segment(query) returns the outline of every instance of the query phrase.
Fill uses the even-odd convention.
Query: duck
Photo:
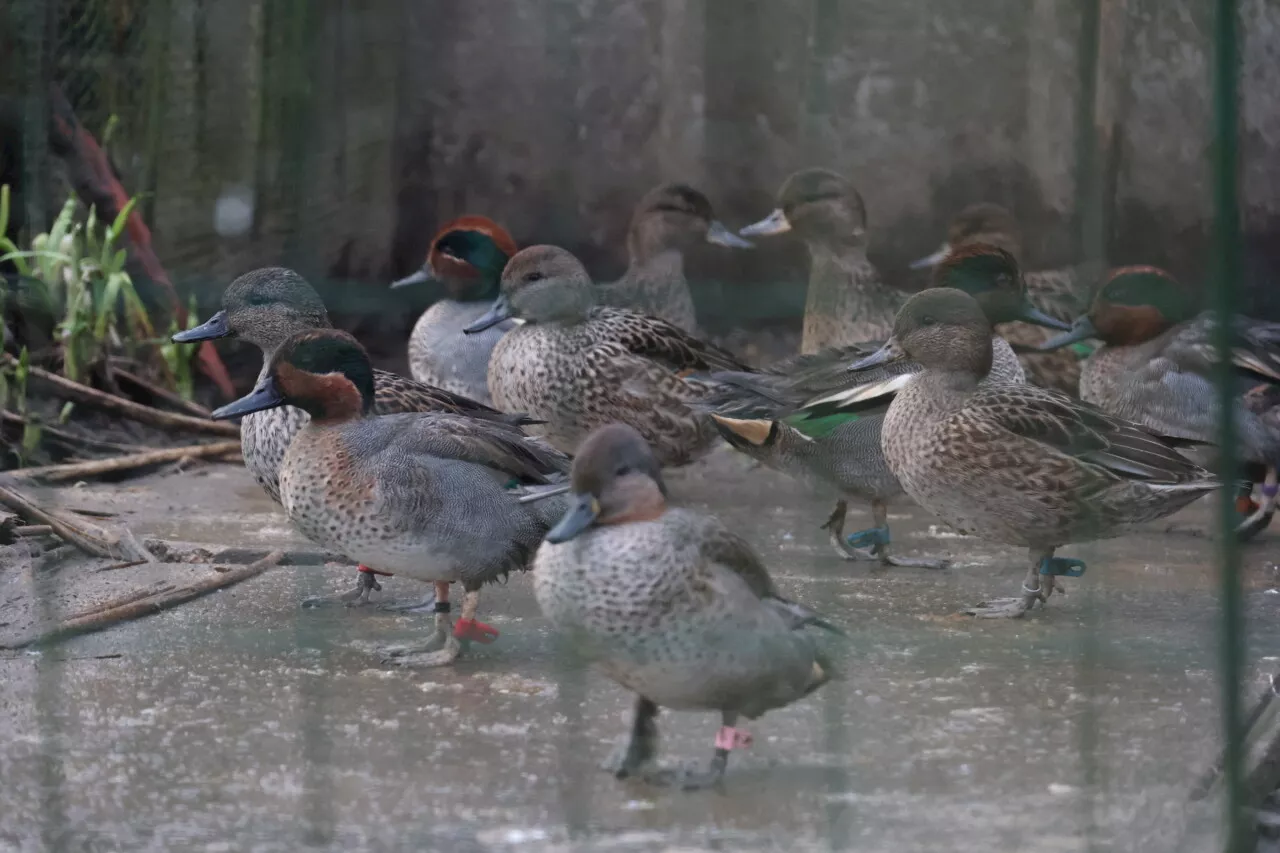
[[[895,313],[907,295],[886,284],[868,257],[867,216],[864,201],[851,182],[836,172],[820,168],[808,168],[788,176],[777,194],[777,207],[765,218],[739,230],[740,235],[751,239],[793,232],[805,242],[811,260],[800,353],[811,354],[829,348],[884,340],[889,334]]]
[[[684,183],[664,183],[646,193],[637,206],[629,226],[626,242],[628,269],[616,282],[598,285],[597,301],[602,305],[623,308],[663,319],[691,335],[698,331],[695,308],[684,270],[684,253],[699,244],[707,243],[735,249],[752,249],[753,244],[735,234],[716,218],[709,200],[702,192]]]
[[[212,413],[218,420],[242,417],[289,405],[306,412],[309,418],[288,447],[278,473],[282,504],[292,523],[309,539],[364,563],[435,585],[435,631],[425,643],[386,650],[387,659],[404,666],[445,666],[457,659],[465,640],[492,641],[498,631],[476,620],[480,588],[529,568],[538,545],[559,511],[556,499],[523,504],[512,486],[546,485],[568,470],[568,458],[525,436],[518,426],[443,411],[376,415],[376,377],[365,349],[348,333],[332,329],[309,329],[295,333],[276,348],[252,392]],[[448,590],[451,582],[461,582],[465,593],[459,621],[453,622]]]
[[[1103,343],[1082,365],[1080,397],[1112,414],[1136,422],[1164,435],[1210,445],[1219,443],[1220,406],[1214,372],[1218,358],[1213,338],[1216,323],[1213,313],[1199,311],[1192,293],[1172,275],[1156,266],[1136,265],[1113,269],[1096,293],[1089,310],[1075,319],[1071,330],[1043,343],[1043,349],[1057,349],[1095,337]],[[1275,510],[1277,470],[1280,465],[1280,409],[1276,408],[1280,374],[1280,324],[1237,315],[1233,321],[1238,340],[1232,351],[1232,366],[1242,383],[1234,416],[1239,457],[1250,468],[1249,479],[1262,482],[1262,504],[1250,500],[1251,484],[1246,484],[1236,504],[1243,519],[1236,532],[1246,539],[1266,526]]]
[[[963,208],[949,223],[946,239],[937,251],[910,264],[912,270],[933,268],[959,247],[976,243],[996,246],[1005,250],[1021,262],[1023,256],[1020,230],[1012,214],[1002,206],[992,203],[976,203]],[[1048,351],[1037,348],[1051,336],[1045,328],[1021,323],[1009,323],[996,328],[998,333],[1018,349],[1025,371],[1034,383],[1071,394],[1077,393],[1080,376],[1080,354],[1072,350]],[[1084,306],[1091,283],[1096,281],[1085,264],[1063,268],[1025,272],[1026,289],[1031,303],[1048,316],[1061,321],[1071,322]]]
[[[843,636],[843,631],[810,608],[782,596],[754,548],[713,516],[671,505],[659,460],[638,430],[624,424],[608,424],[589,434],[573,461],[568,509],[547,535],[534,560],[534,592],[541,611],[555,629],[570,636],[588,660],[636,697],[629,736],[611,768],[616,776],[695,790],[721,783],[731,751],[751,745],[751,736],[739,723],[802,699],[834,677],[831,662],[805,628],[812,625]],[[659,709],[715,711],[722,716],[710,765],[701,770],[670,770],[657,766]]]
[[[481,334],[464,335],[461,330],[483,315],[496,296],[502,269],[518,248],[509,233],[494,221],[483,216],[467,215],[448,222],[433,238],[425,261],[419,270],[392,283],[392,289],[426,283],[442,294],[417,320],[410,336],[408,350],[410,373],[414,379],[488,405],[490,401],[486,380],[488,360],[494,345],[514,323],[501,323]],[[476,240],[475,249],[464,249],[461,245]],[[475,234],[485,235],[486,240],[477,240]],[[475,262],[465,261],[461,257],[471,257]]]
[[[271,357],[286,340],[300,331],[332,328],[325,305],[313,287],[299,273],[284,267],[264,267],[236,277],[223,294],[222,308],[202,324],[171,336],[175,343],[190,343],[229,337],[240,338],[261,349],[264,358],[258,381],[266,377]],[[307,412],[294,406],[283,406],[250,414],[241,421],[242,452],[246,469],[273,502],[282,504],[278,475],[285,455],[296,433],[308,422]],[[478,401],[388,372],[374,369],[376,414],[419,412],[445,412],[511,425],[528,423],[527,416],[506,414]],[[340,603],[356,606],[369,603],[371,593],[383,589],[377,577],[387,572],[360,565],[355,588],[331,598],[312,598],[303,603],[309,606]]]
[[[792,358],[752,373],[712,373],[719,389],[702,403],[728,444],[757,461],[824,492],[835,491],[838,496],[833,510],[823,525],[837,554],[847,560],[876,560],[882,566],[946,569],[950,561],[933,557],[902,557],[892,553],[887,509],[905,494],[885,459],[880,446],[885,414],[896,391],[923,367],[907,360],[852,373],[847,365],[871,354],[879,343],[829,349],[819,354]],[[955,252],[934,270],[934,282],[940,287],[954,287],[974,295],[992,325],[1018,319],[1062,329],[1068,325],[1043,314],[1030,303],[1015,258],[996,246],[971,244]],[[992,336],[993,367],[985,381],[1020,383],[1026,381],[1019,359],[1002,337]],[[850,501],[870,503],[874,527],[845,536],[844,526]]]
[[[878,350],[851,366],[860,370],[910,358],[924,367],[897,391],[885,416],[880,442],[886,461],[909,498],[961,533],[1028,549],[1029,570],[1017,597],[980,603],[964,612],[982,618],[1017,618],[1029,613],[1037,603],[1047,604],[1059,576],[1082,576],[1086,567],[1082,560],[1054,555],[1063,545],[1119,536],[1134,526],[1168,516],[1220,486],[1211,474],[1180,453],[1166,438],[1076,398],[1029,383],[985,382],[993,363],[992,326],[974,297],[955,288],[930,288],[912,296],[900,310],[890,339]]]
[[[551,246],[534,246],[522,250],[509,261],[502,275],[501,293],[489,312],[466,330],[473,334],[515,316],[525,321],[498,341],[490,360],[487,380],[494,404],[504,410],[526,412],[541,423],[530,428],[564,453],[570,453],[596,428],[617,420],[639,429],[664,465],[683,465],[703,456],[719,439],[708,416],[694,411],[690,405],[710,392],[712,385],[692,372],[751,369],[727,352],[688,334],[669,321],[623,309],[596,305],[597,290],[580,261],[566,250]]]

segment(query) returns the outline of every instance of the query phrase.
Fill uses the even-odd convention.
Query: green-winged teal
[[[884,340],[889,334],[896,311],[907,295],[885,284],[867,256],[867,225],[865,204],[853,185],[841,175],[825,169],[810,168],[795,173],[786,179],[777,196],[777,207],[767,218],[739,230],[743,236],[765,236],[794,231],[806,244],[811,262],[803,325],[801,353],[814,353],[826,348]]]
[[[490,400],[486,381],[488,360],[494,346],[513,323],[501,323],[477,335],[464,335],[462,330],[483,315],[497,296],[502,269],[517,249],[515,242],[501,226],[486,217],[468,215],[447,224],[433,239],[424,264],[418,271],[393,283],[393,288],[417,284],[430,285],[438,298],[418,319],[409,338],[408,353],[410,371],[415,379],[487,404]],[[475,242],[474,248],[462,246]]]
[[[1075,321],[1072,331],[1044,343],[1045,348],[1061,347],[1093,337],[1105,343],[1084,362],[1080,385],[1080,397],[1116,416],[1135,421],[1163,435],[1212,444],[1219,443],[1220,411],[1213,373],[1218,354],[1213,341],[1215,322],[1211,312],[1198,313],[1194,298],[1182,284],[1163,270],[1148,266],[1131,266],[1114,269],[1097,293],[1089,310]],[[1232,364],[1241,381],[1242,395],[1234,413],[1239,457],[1251,466],[1250,478],[1263,481],[1263,506],[1253,505],[1245,488],[1237,507],[1246,518],[1239,532],[1249,537],[1267,525],[1276,503],[1276,469],[1280,462],[1280,413],[1272,413],[1266,404],[1267,390],[1280,384],[1280,324],[1236,316],[1235,327],[1238,338],[1232,350]]]
[[[799,629],[808,624],[840,632],[808,608],[782,598],[760,559],[748,543],[710,516],[669,505],[659,464],[639,432],[619,423],[598,429],[584,442],[573,465],[569,508],[536,554],[533,574],[536,597],[544,615],[613,680],[637,695],[630,735],[614,772],[620,778],[638,776],[659,784],[674,783],[690,789],[714,784],[721,780],[730,750],[749,744],[749,736],[737,727],[740,717],[754,718],[802,698],[828,681],[832,669],[812,639]],[[719,711],[722,723],[709,769],[694,773],[656,769],[658,708]]]
[[[1028,548],[1031,565],[1019,597],[980,604],[967,612],[984,617],[1018,617],[1052,593],[1056,576],[1083,574],[1084,561],[1053,556],[1063,544],[1116,536],[1136,524],[1167,516],[1219,486],[1210,474],[1181,455],[1160,435],[1058,392],[1029,384],[981,381],[992,367],[991,325],[973,296],[953,288],[929,289],[912,297],[900,311],[890,341],[856,366],[860,369],[910,357],[924,367],[897,393],[886,414],[881,440],[886,460],[909,497],[960,532]]]
[[[748,370],[729,353],[688,335],[667,321],[621,309],[596,306],[596,290],[581,263],[567,251],[549,245],[524,248],[508,264],[502,276],[502,292],[489,313],[468,330],[477,331],[513,316],[527,321],[504,336],[493,351],[487,376],[493,401],[501,409],[526,412],[542,423],[533,429],[563,452],[571,452],[593,429],[618,420],[634,426],[651,443],[663,465],[685,464],[710,449],[718,435],[708,416],[693,411],[690,406],[712,388],[706,381],[682,374],[691,371]]]
[[[402,665],[438,666],[451,662],[460,651],[459,640],[491,641],[498,633],[475,619],[480,587],[527,567],[562,499],[522,504],[511,484],[545,484],[568,469],[567,457],[524,435],[518,426],[447,413],[374,414],[376,377],[363,348],[347,333],[330,329],[303,331],[287,339],[274,352],[257,384],[248,395],[214,412],[215,419],[232,418],[291,404],[310,415],[288,448],[279,472],[280,498],[291,521],[308,538],[360,562],[436,585],[436,632],[426,644],[389,652]],[[452,623],[447,585],[457,581],[466,590],[460,621]]]
[[[891,554],[887,507],[902,495],[902,489],[886,463],[880,446],[884,415],[896,389],[922,366],[903,360],[887,367],[850,372],[848,364],[871,353],[875,345],[834,348],[815,355],[796,357],[753,374],[715,373],[711,378],[723,384],[702,406],[713,413],[722,435],[733,446],[768,466],[840,496],[825,525],[838,552],[849,559],[877,559],[885,565],[945,568],[946,561],[933,558],[903,558]],[[1028,302],[1015,260],[1008,253],[993,246],[967,245],[934,269],[935,283],[964,290],[976,298],[993,325],[1017,318],[1061,329],[1066,325],[1043,315]],[[992,337],[994,359],[989,381],[1021,383],[1025,379],[1018,359],[1003,338]],[[844,536],[848,499],[870,502],[875,527]]]
[[[265,377],[272,356],[284,341],[299,331],[331,328],[325,305],[310,284],[294,271],[276,266],[248,272],[234,280],[224,293],[222,309],[201,325],[173,336],[174,342],[193,342],[232,336],[238,337],[262,349],[264,360],[259,380]],[[248,415],[241,422],[242,451],[246,468],[274,502],[281,503],[278,472],[290,443],[307,420],[306,412],[289,405]],[[476,401],[386,371],[374,370],[375,392],[374,411],[377,415],[410,412],[445,412],[516,424],[528,421],[522,416],[506,415]],[[367,602],[370,591],[380,588],[373,571],[362,565],[356,588],[337,599],[350,603]]]
[[[751,248],[752,244],[734,234],[715,218],[711,204],[704,194],[685,184],[671,183],[662,185],[647,193],[639,203],[631,221],[627,237],[628,269],[619,281],[598,286],[597,298],[600,304],[623,308],[664,319],[691,334],[698,330],[693,300],[684,274],[684,252],[701,243],[709,243],[734,248]]]
[[[945,241],[938,251],[911,264],[913,270],[935,266],[958,248],[977,243],[998,246],[1022,262],[1022,242],[1019,227],[1009,211],[994,203],[979,203],[968,206],[955,215],[949,224]],[[1079,355],[1070,350],[1052,353],[1025,351],[1041,345],[1049,336],[1045,328],[1023,323],[1010,323],[997,327],[997,333],[1020,349],[1020,359],[1029,378],[1037,384],[1073,394],[1077,393],[1080,372]],[[1089,274],[1085,264],[1057,269],[1024,272],[1028,297],[1033,305],[1053,319],[1070,322],[1086,305],[1090,288],[1096,277]]]

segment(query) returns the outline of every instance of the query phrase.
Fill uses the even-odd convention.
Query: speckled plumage
[[[647,193],[638,204],[630,224],[627,237],[628,269],[618,281],[597,286],[597,300],[601,305],[612,306],[663,319],[691,335],[697,331],[695,307],[684,272],[684,252],[701,243],[712,242],[723,244],[723,227],[716,224],[711,204],[701,192],[684,184],[663,184]]]
[[[549,535],[535,557],[534,590],[541,610],[557,629],[566,633],[605,674],[640,697],[632,738],[617,775],[639,773],[655,757],[657,733],[652,721],[658,706],[675,709],[719,711],[726,726],[733,726],[739,715],[753,718],[805,696],[829,679],[830,667],[814,641],[798,629],[811,624],[839,632],[811,609],[782,598],[758,556],[748,544],[713,517],[668,505],[658,463],[635,430],[617,423],[596,432],[581,447],[572,472],[571,509]],[[717,756],[701,784],[717,781],[727,755],[717,740]]]
[[[717,435],[708,418],[693,411],[689,405],[709,392],[707,382],[679,375],[684,370],[747,369],[728,353],[688,335],[666,321],[615,308],[594,306],[594,289],[579,262],[568,253],[552,247],[532,247],[514,257],[503,276],[503,298],[526,323],[508,333],[494,349],[489,368],[489,388],[495,404],[504,409],[522,411],[545,423],[530,428],[561,450],[569,453],[594,429],[617,420],[632,425],[649,441],[664,464],[684,464],[708,450]]]
[[[1136,524],[1167,516],[1217,487],[1212,477],[1146,429],[1051,390],[1027,384],[980,383],[990,366],[990,326],[973,298],[950,289],[933,289],[918,294],[905,304],[885,353],[906,352],[926,367],[899,391],[886,415],[881,441],[886,460],[910,497],[958,531],[1025,547],[1046,560],[1062,544],[1117,536]],[[1038,585],[1024,587],[1025,595],[997,615],[1022,615],[1043,592]],[[1028,582],[1038,579],[1034,565]]]
[[[867,230],[865,204],[857,191],[842,175],[823,169],[806,169],[789,176],[778,193],[777,210],[767,219],[741,230],[742,235],[753,236],[793,231],[805,241],[811,261],[803,325],[801,353],[815,353],[823,349],[884,340],[892,329],[893,317],[906,295],[885,284],[867,256]]]

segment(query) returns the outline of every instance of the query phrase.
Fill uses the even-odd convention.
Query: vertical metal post
[[[1221,417],[1219,443],[1220,453],[1218,474],[1225,486],[1218,493],[1221,618],[1219,637],[1224,742],[1224,780],[1227,853],[1240,853],[1251,848],[1252,843],[1244,805],[1240,687],[1243,665],[1243,602],[1237,541],[1234,535],[1234,490],[1229,486],[1238,478],[1238,457],[1235,439],[1235,392],[1230,359],[1233,337],[1232,318],[1238,302],[1240,224],[1238,189],[1238,88],[1239,56],[1236,0],[1215,0],[1213,79],[1213,135],[1212,158],[1214,212],[1212,302],[1216,323],[1214,343],[1217,351],[1216,382]]]

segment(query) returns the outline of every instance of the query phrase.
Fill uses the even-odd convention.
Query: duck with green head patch
[[[824,525],[837,551],[847,559],[874,559],[885,565],[945,568],[946,561],[933,558],[904,558],[891,554],[888,507],[902,496],[902,489],[886,463],[880,445],[884,414],[893,396],[922,366],[906,361],[858,372],[849,371],[848,364],[873,352],[875,345],[838,348],[789,360],[757,373],[715,373],[711,378],[721,383],[720,390],[701,405],[713,413],[721,434],[733,446],[764,464],[823,490],[837,492],[837,504]],[[1067,324],[1045,317],[1027,301],[1014,258],[996,247],[974,245],[957,252],[934,271],[938,286],[954,287],[974,295],[992,324],[1017,319],[1063,328]],[[989,381],[1022,382],[1024,377],[1018,360],[1005,340],[992,336],[994,362]],[[845,536],[843,532],[849,500],[870,502],[875,527]]]
[[[1076,320],[1071,331],[1044,343],[1044,348],[1059,348],[1094,337],[1105,344],[1084,362],[1080,385],[1080,397],[1116,416],[1135,421],[1163,435],[1209,444],[1219,443],[1220,411],[1213,369],[1219,357],[1213,341],[1215,321],[1211,312],[1199,312],[1192,294],[1169,273],[1151,266],[1131,266],[1114,269],[1096,295],[1089,311]],[[1280,463],[1280,429],[1266,408],[1255,404],[1266,396],[1255,388],[1280,386],[1280,324],[1238,316],[1233,320],[1238,340],[1232,351],[1232,365],[1240,379],[1241,397],[1234,410],[1239,458],[1250,466],[1249,477],[1264,484],[1262,505],[1253,504],[1246,488],[1237,506],[1245,518],[1238,532],[1247,537],[1266,527],[1276,506],[1276,470]],[[1255,394],[1247,401],[1243,394],[1253,389]]]
[[[352,337],[333,329],[297,333],[277,348],[253,392],[213,413],[221,420],[292,404],[310,416],[291,443],[279,471],[281,501],[291,521],[307,538],[361,562],[435,585],[436,632],[426,644],[390,651],[391,658],[403,665],[436,666],[449,663],[460,653],[460,640],[491,642],[498,632],[475,619],[480,587],[527,568],[538,543],[563,505],[558,498],[522,504],[519,489],[507,488],[511,481],[531,487],[548,483],[568,469],[567,457],[524,435],[517,426],[444,413],[374,415],[375,377],[366,353]],[[465,591],[461,620],[453,622],[448,594],[450,582],[461,582]]]
[[[433,239],[423,266],[411,275],[393,282],[392,288],[423,284],[431,289],[436,299],[416,322],[410,337],[408,351],[410,370],[415,379],[488,404],[487,373],[488,359],[496,342],[514,325],[514,321],[498,324],[478,335],[464,335],[463,330],[485,313],[497,294],[502,269],[517,249],[515,242],[501,226],[486,217],[468,215],[451,221]]]
[[[846,346],[886,338],[896,311],[906,294],[885,284],[867,255],[867,219],[864,201],[851,182],[839,174],[826,169],[812,168],[799,171],[788,177],[778,192],[776,209],[765,219],[739,230],[744,237],[769,236],[793,232],[803,240],[811,258],[803,326],[801,353],[811,354],[830,347]]]
[[[737,724],[807,696],[831,678],[831,667],[812,638],[800,629],[810,625],[843,634],[813,610],[782,597],[751,545],[710,516],[669,505],[659,462],[636,429],[616,423],[595,431],[582,445],[572,468],[570,507],[539,549],[534,566],[534,590],[543,614],[610,678],[637,695],[631,731],[614,771],[619,778],[639,777],[654,783],[697,788],[719,783],[730,751],[751,742]],[[656,718],[660,709],[719,711],[722,724],[709,768],[695,772],[658,769]]]
[[[264,359],[259,381],[266,376],[270,360],[288,338],[302,331],[332,328],[321,297],[302,276],[286,268],[270,267],[248,272],[232,282],[223,295],[222,308],[201,326],[175,334],[172,339],[180,344],[235,336],[261,349]],[[308,415],[297,407],[285,406],[246,415],[241,422],[242,451],[246,468],[273,501],[280,503],[279,471],[286,452],[298,431],[307,423]],[[449,412],[487,420],[516,424],[528,422],[525,416],[503,414],[483,403],[385,371],[374,370],[374,413]],[[310,599],[307,605],[337,601],[353,605],[367,602],[371,591],[382,588],[375,575],[385,571],[361,566],[356,587],[334,598]]]
[[[982,244],[998,247],[1022,263],[1022,241],[1018,225],[1008,210],[996,204],[980,203],[963,208],[949,223],[946,240],[938,251],[911,264],[912,269],[935,267],[955,252],[966,246]],[[1040,385],[1073,394],[1077,393],[1080,371],[1080,357],[1073,351],[1047,352],[1030,352],[1049,338],[1044,327],[1019,322],[999,325],[997,333],[1020,350],[1020,360],[1030,380]],[[1028,300],[1040,311],[1056,320],[1071,322],[1086,301],[1090,282],[1096,280],[1097,271],[1090,275],[1085,265],[1023,273]]]
[[[495,348],[489,364],[488,383],[495,405],[513,411],[526,411],[543,423],[532,428],[565,453],[570,452],[594,429],[610,422],[627,422],[642,433],[665,465],[685,464],[707,452],[716,441],[716,431],[709,418],[693,410],[690,405],[710,392],[712,384],[685,374],[724,369],[749,369],[729,353],[689,335],[665,320],[624,310],[596,305],[597,292],[581,263],[567,251],[551,246],[527,247],[510,260],[502,276],[501,294],[488,314],[468,329],[474,333],[514,316],[526,322],[506,334]]]
[[[1084,562],[1055,556],[1055,550],[1065,544],[1117,536],[1137,524],[1165,517],[1218,487],[1211,474],[1183,457],[1165,439],[1136,424],[1113,416],[1089,404],[1035,385],[983,380],[993,372],[992,326],[975,298],[959,289],[929,289],[910,298],[897,317],[892,337],[880,350],[853,366],[861,369],[909,358],[924,367],[896,395],[886,415],[880,441],[889,466],[910,498],[957,530],[1002,543],[1027,547],[1031,565],[1019,597],[977,605],[967,612],[984,617],[1019,617],[1052,594],[1057,576],[1082,574]]]
[[[732,248],[751,248],[752,244],[734,234],[715,218],[711,203],[703,193],[685,184],[669,183],[654,188],[641,199],[631,220],[626,243],[629,265],[622,278],[615,282],[597,286],[596,299],[602,305],[613,306],[660,318],[691,334],[697,331],[695,308],[684,271],[684,254],[699,245],[711,244]]]

